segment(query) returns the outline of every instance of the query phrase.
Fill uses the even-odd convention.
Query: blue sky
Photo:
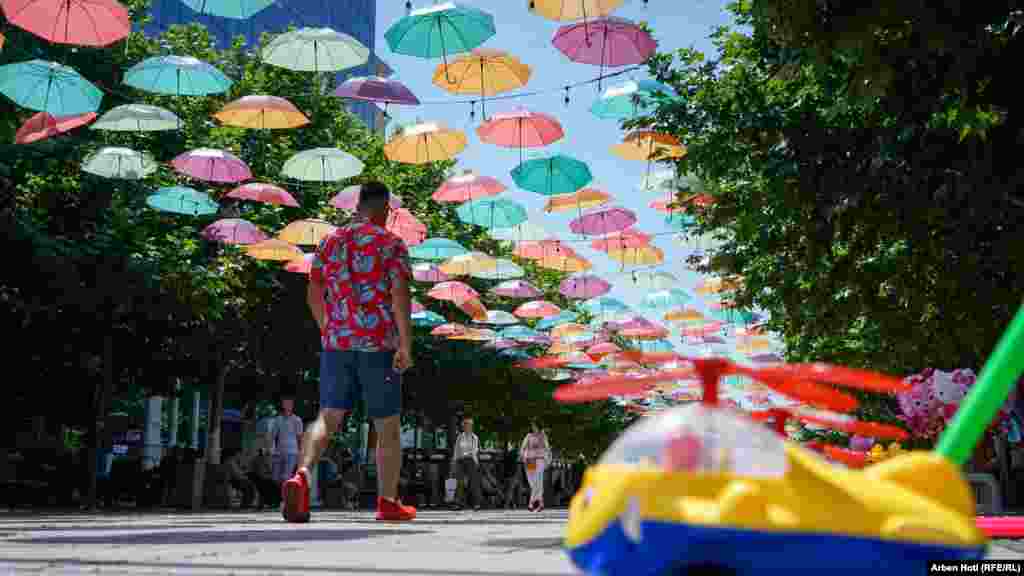
[[[665,195],[642,190],[640,184],[647,170],[646,163],[621,160],[608,150],[625,135],[615,120],[600,120],[588,111],[600,94],[596,84],[573,89],[566,107],[563,91],[488,104],[488,115],[518,107],[554,115],[562,124],[567,137],[540,152],[567,154],[588,163],[595,178],[591,185],[613,195],[613,204],[635,211],[640,219],[635,228],[653,235],[671,230],[663,215],[647,207],[652,200],[663,199]],[[568,241],[580,238],[569,232],[568,223],[575,214],[552,215],[541,212],[547,197],[516,189],[509,172],[519,163],[519,152],[479,142],[474,131],[483,118],[478,104],[475,118],[470,118],[470,105],[449,103],[466,97],[451,95],[430,82],[438,61],[426,60],[391,53],[383,36],[387,29],[406,13],[403,0],[378,1],[376,46],[379,54],[395,71],[394,77],[407,84],[425,105],[413,108],[389,108],[396,122],[439,121],[467,133],[470,145],[458,158],[458,167],[497,178],[510,188],[504,195],[523,204],[542,221],[549,231]],[[551,89],[597,77],[599,68],[571,62],[550,43],[560,24],[528,13],[526,0],[467,0],[461,4],[474,6],[494,15],[498,33],[483,46],[507,51],[534,69],[526,91]],[[704,0],[682,3],[677,0],[650,0],[646,8],[641,0],[630,0],[613,15],[631,20],[649,22],[662,51],[692,46],[709,54],[713,49],[709,37],[714,27],[730,23],[725,0]],[[643,293],[620,279],[623,273],[619,264],[581,242],[572,245],[595,265],[593,271],[612,282],[615,287],[610,294],[633,307],[640,303]],[[683,289],[691,292],[701,278],[684,268],[685,251],[669,235],[661,235],[652,242],[665,252],[665,261],[661,268],[679,277]],[[602,88],[648,77],[643,69],[604,81]],[[695,295],[694,306],[702,310],[705,304]],[[429,6],[431,2],[418,2],[414,8]]]

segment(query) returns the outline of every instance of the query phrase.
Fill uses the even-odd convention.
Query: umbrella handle
[[[442,19],[439,15],[437,18],[442,54],[442,60],[445,72],[446,81],[450,84],[456,83],[451,78],[449,71],[448,62],[447,62],[442,23]]]

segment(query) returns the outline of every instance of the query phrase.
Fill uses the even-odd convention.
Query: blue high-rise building
[[[372,54],[367,65],[342,72],[340,77],[368,75],[389,76],[392,72],[383,61],[377,58],[375,48],[376,26],[376,0],[278,0],[271,6],[246,20],[238,20],[197,13],[180,0],[152,0],[151,7],[152,19],[143,30],[148,34],[160,34],[174,24],[200,23],[205,26],[220,48],[226,48],[239,36],[244,37],[248,45],[255,45],[264,32],[274,34],[285,31],[290,26],[301,27],[329,28],[352,36],[369,48]],[[383,130],[384,118],[380,108],[372,104],[359,102],[351,104],[350,109],[374,130]]]

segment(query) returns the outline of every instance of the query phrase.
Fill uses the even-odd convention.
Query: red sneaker
[[[287,522],[298,523],[305,523],[310,521],[310,498],[308,482],[304,471],[297,471],[293,477],[284,482],[282,486],[282,515]]]
[[[376,519],[379,521],[392,521],[396,522],[409,521],[415,519],[417,511],[415,507],[403,504],[398,500],[394,501],[379,497],[377,499],[377,510]]]

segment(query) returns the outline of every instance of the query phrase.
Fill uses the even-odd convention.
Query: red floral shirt
[[[364,218],[357,217],[322,240],[313,259],[310,275],[311,281],[326,284],[325,324],[321,337],[323,350],[381,351],[396,350],[399,343],[398,332],[392,309],[391,288],[401,275],[408,281],[411,275],[407,248],[402,240],[390,232]]]

